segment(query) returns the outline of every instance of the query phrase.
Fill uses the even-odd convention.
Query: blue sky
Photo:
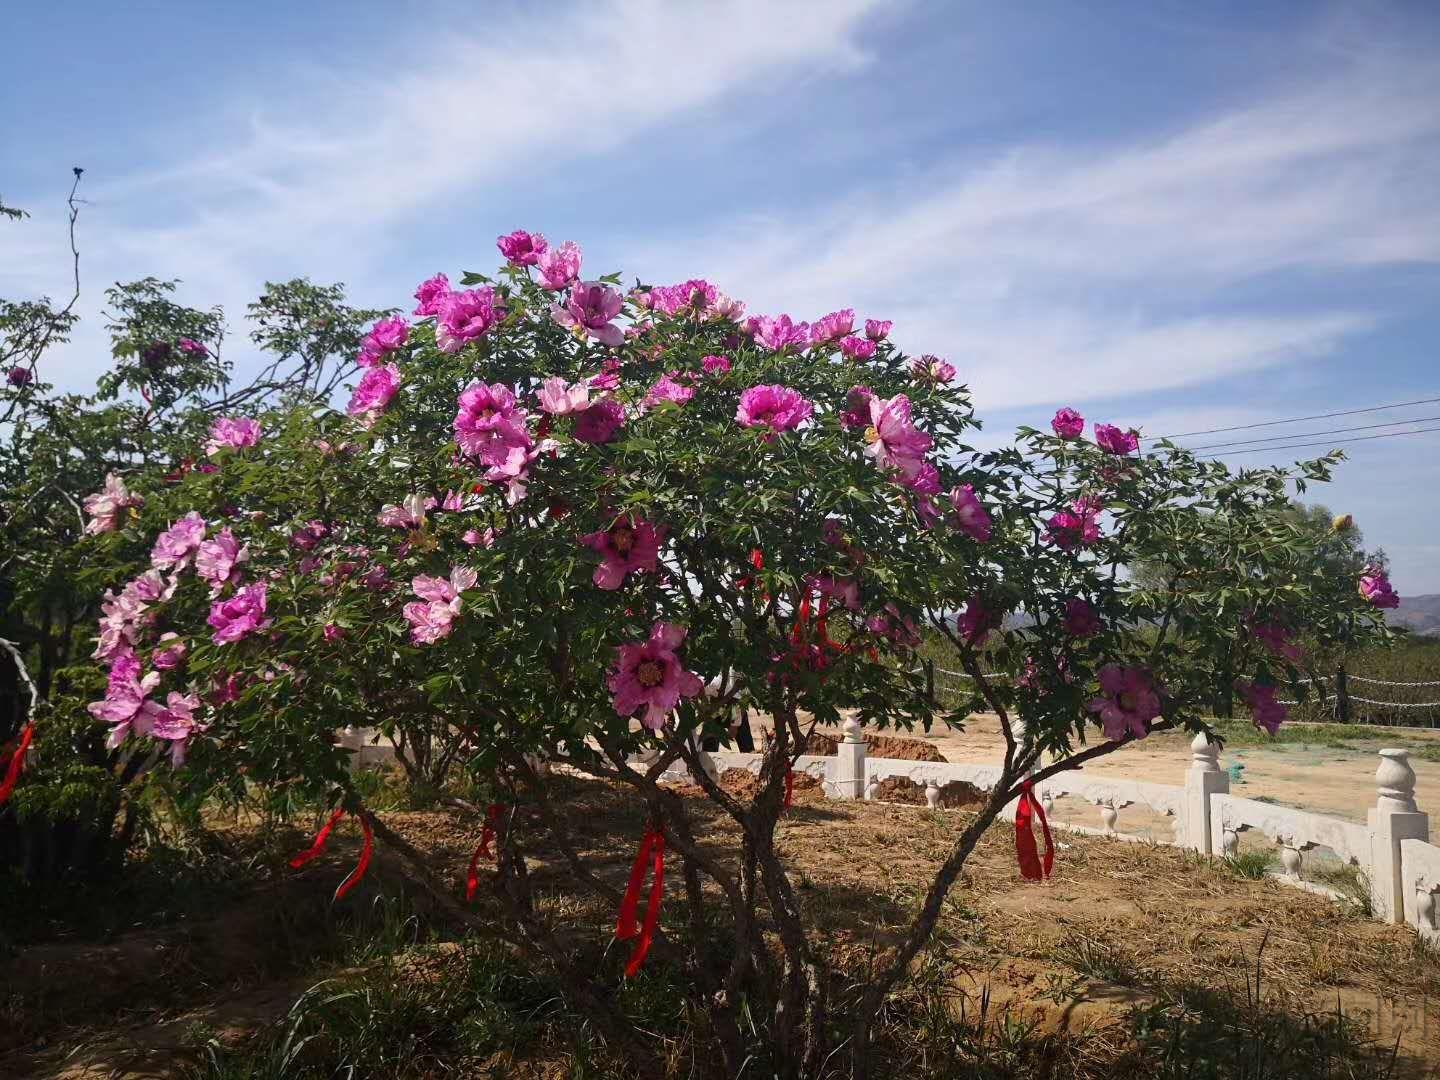
[[[263,280],[302,274],[347,282],[357,303],[397,306],[433,271],[492,266],[494,237],[519,225],[583,244],[588,273],[619,269],[653,283],[703,275],[759,310],[810,318],[842,306],[894,320],[902,347],[947,355],[972,386],[989,442],[1068,403],[1093,417],[1165,434],[1440,396],[1440,7],[1433,4],[1073,3],[880,3],[858,0],[782,3],[589,3],[107,4],[26,5],[8,17],[0,196],[35,216],[0,232],[0,294],[66,293],[63,197],[72,163],[86,167],[81,235],[88,316],[108,282],[150,274],[184,279],[184,300],[227,307],[234,333]],[[1370,542],[1387,548],[1401,595],[1440,591],[1440,433],[1355,443],[1336,483],[1312,495],[1356,515]],[[99,319],[93,317],[45,373],[62,387],[85,389],[107,362]],[[1266,436],[1440,414],[1435,405],[1255,432]],[[1269,463],[1288,456],[1248,452],[1233,463]],[[238,332],[227,354],[245,364]]]

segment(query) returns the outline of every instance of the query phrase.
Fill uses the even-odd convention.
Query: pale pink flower
[[[911,367],[912,374],[918,379],[938,384],[950,383],[955,377],[957,372],[954,366],[941,358],[926,353],[913,361]]]
[[[613,440],[624,422],[624,413],[619,403],[612,398],[605,397],[592,402],[589,408],[578,415],[573,433],[574,438],[578,441],[593,444],[604,444]]]
[[[692,698],[702,693],[705,685],[698,676],[684,668],[676,652],[687,634],[684,628],[663,621],[655,623],[647,641],[619,646],[617,661],[610,673],[608,683],[612,692],[617,715],[627,718],[643,707],[642,724],[652,730],[659,730],[683,698]]]
[[[567,385],[566,380],[560,377],[551,377],[544,380],[538,394],[541,411],[554,415],[565,415],[583,412],[589,405],[589,387],[584,380]]]
[[[1099,715],[1105,737],[1117,742],[1128,734],[1138,739],[1146,737],[1149,732],[1148,723],[1161,713],[1160,699],[1149,671],[1141,667],[1127,667],[1112,663],[1104,666],[1098,675],[1102,696],[1091,699],[1087,704],[1088,710]]]
[[[916,428],[911,419],[911,407],[907,397],[902,394],[889,399],[873,397],[870,402],[870,424],[865,433],[866,446],[865,452],[880,468],[899,472],[904,480],[914,481],[919,475],[924,464],[924,456],[933,444],[933,439]]]
[[[506,260],[516,266],[535,266],[542,255],[548,250],[548,242],[542,233],[530,233],[522,229],[517,229],[511,233],[497,238],[497,247]]]
[[[386,409],[398,390],[401,378],[399,369],[393,363],[369,367],[361,378],[354,391],[347,407],[348,414],[358,418],[365,427],[370,427]]]
[[[1276,734],[1288,715],[1288,707],[1275,699],[1276,689],[1274,684],[1257,682],[1247,683],[1239,682],[1237,685],[1252,713],[1252,721],[1256,727],[1265,730],[1272,736]]]
[[[188,566],[205,535],[207,524],[196,511],[191,511],[157,538],[151,554],[151,566],[157,570],[180,570]]]
[[[748,320],[746,325],[757,343],[774,352],[779,352],[790,346],[803,347],[809,342],[809,325],[803,322],[795,324],[787,313],[777,317],[757,316]]]
[[[683,385],[675,381],[670,374],[665,374],[649,388],[643,402],[643,408],[647,410],[652,409],[664,402],[670,402],[682,407],[694,397],[694,389]]]
[[[870,426],[870,405],[875,396],[873,391],[867,386],[856,385],[848,391],[846,401],[847,408],[838,415],[843,428],[850,430],[863,430]]]
[[[462,541],[468,546],[474,547],[479,546],[489,549],[493,547],[498,537],[497,531],[491,526],[483,530],[470,529],[463,534]]]
[[[144,506],[144,498],[131,493],[121,477],[113,473],[107,473],[102,491],[84,497],[83,509],[91,517],[84,528],[87,535],[96,535],[117,530],[127,509]]]
[[[707,375],[722,376],[728,374],[731,369],[731,362],[727,357],[720,355],[707,355],[702,360],[702,369]]]
[[[600,282],[584,282],[575,285],[563,307],[557,304],[551,306],[551,315],[555,322],[613,347],[621,345],[624,340],[623,331],[611,322],[620,313],[624,300],[618,291]]]
[[[844,309],[825,315],[810,325],[810,343],[812,347],[822,347],[850,334],[853,328],[855,315],[853,309]]]
[[[438,315],[443,301],[451,292],[448,277],[443,273],[438,273],[420,284],[413,295],[418,303],[412,314],[417,316],[426,317]]]
[[[1124,431],[1114,425],[1106,424],[1097,424],[1095,428],[1095,438],[1098,445],[1109,453],[1123,455],[1133,452],[1138,449],[1139,437],[1135,430]]]
[[[175,669],[183,663],[188,651],[187,645],[173,631],[160,635],[159,643],[151,656],[151,664],[155,669],[163,671]]]
[[[796,391],[781,385],[757,385],[745,390],[740,397],[735,419],[743,427],[767,427],[772,434],[792,430],[811,417],[813,410],[813,404]]]
[[[118,747],[130,734],[145,735],[150,732],[151,718],[144,709],[148,697],[158,687],[161,677],[159,672],[153,671],[140,678],[138,661],[130,653],[118,658],[111,670],[105,697],[101,700],[87,705],[87,711],[98,720],[112,725],[106,745],[112,748]]]
[[[385,504],[377,517],[378,524],[389,527],[408,529],[418,529],[425,524],[427,512],[437,506],[437,500],[432,496],[426,496],[416,493],[412,493],[404,498],[400,504]]]
[[[1083,416],[1072,408],[1065,407],[1057,410],[1051,422],[1052,429],[1057,436],[1064,439],[1076,439],[1083,433],[1085,422]]]
[[[988,542],[992,533],[992,519],[974,493],[973,487],[967,484],[954,487],[948,495],[954,512],[951,519],[955,526],[976,541],[983,543]]]
[[[457,353],[466,344],[483,336],[499,323],[505,316],[504,303],[492,287],[484,286],[479,288],[447,294],[439,304],[435,335],[437,348],[448,353]]]
[[[261,434],[261,428],[256,420],[248,418],[220,418],[213,422],[210,432],[210,438],[206,445],[206,453],[212,456],[222,448],[241,449],[256,446]]]
[[[1392,609],[1400,606],[1400,598],[1393,588],[1386,572],[1378,567],[1368,567],[1359,579],[1359,594],[1374,607],[1382,609]]]
[[[1076,597],[1067,601],[1062,625],[1067,634],[1076,638],[1088,638],[1098,633],[1101,628],[1101,622],[1089,603],[1082,598]]]
[[[593,584],[604,590],[618,590],[628,575],[634,572],[654,573],[657,569],[660,543],[663,539],[663,531],[650,522],[632,515],[619,518],[608,528],[580,537],[580,543],[601,555],[602,561],[592,576]]]
[[[266,617],[267,596],[268,586],[262,582],[238,590],[231,598],[213,603],[207,622],[215,631],[211,638],[216,645],[237,642],[249,634],[268,628],[273,621]]]
[[[228,527],[221,530],[213,539],[201,542],[197,548],[195,563],[198,576],[209,584],[211,597],[218,595],[226,584],[239,582],[239,565],[249,559],[248,545],[241,545]]]
[[[476,572],[468,568],[455,566],[452,570],[449,580],[419,574],[412,580],[412,591],[420,600],[405,604],[403,611],[404,616],[411,625],[411,641],[416,644],[431,644],[449,635],[455,620],[462,611],[461,593],[475,586],[478,579]]]
[[[581,246],[572,241],[567,241],[555,248],[550,248],[539,254],[536,265],[540,275],[542,287],[552,291],[564,289],[578,279],[582,256]]]
[[[866,319],[865,324],[865,334],[869,340],[878,342],[887,338],[893,326],[893,322],[889,320]]]

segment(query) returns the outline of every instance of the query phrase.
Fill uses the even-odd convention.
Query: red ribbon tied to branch
[[[1028,780],[1023,783],[1015,817],[1017,857],[1022,876],[1025,880],[1038,881],[1049,877],[1053,868],[1054,846],[1051,833],[1043,808],[1034,795],[1032,784]],[[1044,836],[1045,846],[1043,866],[1038,852],[1031,819],[1037,817]]]
[[[620,941],[638,938],[625,969],[626,978],[633,977],[639,970],[651,946],[657,926],[663,891],[665,841],[662,829],[651,826],[645,832],[633,865],[627,889],[620,908],[616,936]],[[653,870],[651,886],[643,923],[636,922],[640,893],[647,870]]]
[[[23,770],[24,758],[34,736],[34,724],[32,720],[22,729],[16,749],[10,756],[3,778],[0,782],[0,806],[4,805],[10,797]]]
[[[487,808],[486,819],[478,845],[472,855],[469,865],[466,886],[466,902],[472,902],[479,886],[478,871],[478,863],[482,857],[492,861],[497,859],[496,853],[492,851],[490,846],[492,842],[498,840],[498,827],[505,809],[505,803],[492,803]]]
[[[361,854],[355,867],[336,889],[333,901],[338,901],[350,892],[365,876],[373,857],[373,834],[368,815],[362,810],[353,815],[360,821],[363,834],[363,844]],[[332,832],[345,816],[347,812],[343,806],[333,812],[327,822],[316,835],[310,848],[293,858],[289,864],[292,869],[299,869],[318,856],[323,850]]]

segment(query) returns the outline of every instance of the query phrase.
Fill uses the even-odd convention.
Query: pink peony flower
[[[209,356],[209,349],[203,344],[191,338],[185,337],[181,337],[177,342],[177,346],[179,350],[191,356],[200,357]]]
[[[865,452],[880,468],[898,472],[904,480],[912,481],[916,479],[925,463],[924,456],[934,443],[931,437],[918,430],[912,423],[910,401],[902,394],[889,399],[874,397],[870,400],[870,424],[865,433],[866,447]]]
[[[808,592],[812,590],[822,597],[826,597],[835,601],[851,611],[859,611],[861,606],[860,601],[860,586],[854,578],[840,578],[829,575],[810,575],[805,580],[805,587]]]
[[[447,353],[458,353],[467,343],[483,336],[499,323],[506,314],[501,298],[491,287],[485,286],[480,288],[447,294],[439,304],[435,335],[437,347]]]
[[[257,421],[247,418],[220,418],[215,421],[210,432],[210,438],[206,445],[206,453],[212,456],[222,448],[241,449],[256,446],[262,433]]]
[[[795,429],[813,414],[813,404],[796,391],[781,385],[757,385],[745,390],[740,397],[735,419],[743,427],[767,427],[771,434]]]
[[[345,637],[345,632],[343,628],[334,623],[326,623],[322,629],[322,634],[323,638],[326,642],[331,643],[341,640]]]
[[[1058,410],[1052,419],[1051,424],[1052,429],[1057,436],[1064,439],[1077,439],[1083,433],[1085,421],[1082,415],[1073,409],[1066,407]]]
[[[521,229],[517,229],[511,233],[497,238],[497,247],[506,260],[516,266],[528,267],[536,265],[540,258],[548,249],[548,242],[542,233],[533,234]]]
[[[874,356],[876,349],[876,345],[874,341],[853,336],[848,336],[841,339],[839,343],[840,351],[845,358],[854,361],[868,360]]]
[[[683,698],[695,697],[703,691],[705,685],[697,675],[684,669],[676,653],[687,633],[684,628],[665,622],[656,622],[646,642],[621,645],[618,650],[618,658],[609,676],[608,685],[612,692],[617,715],[627,718],[643,707],[642,724],[652,730],[659,730]]]
[[[757,343],[774,352],[779,352],[790,346],[803,347],[809,342],[809,326],[805,323],[794,324],[788,315],[783,314],[775,318],[764,316],[757,316],[747,321],[746,325]]]
[[[1082,498],[1072,503],[1070,510],[1057,512],[1048,519],[1045,538],[1063,550],[1068,551],[1095,543],[1100,537],[1098,518],[1101,507],[1093,500]]]
[[[180,570],[188,566],[205,535],[207,525],[197,512],[191,511],[158,537],[152,550],[151,559],[152,567],[157,570]]]
[[[1303,649],[1293,643],[1291,633],[1282,626],[1272,623],[1252,623],[1251,628],[1252,635],[1264,645],[1268,650],[1292,663],[1299,663],[1303,657]]]
[[[150,732],[151,716],[144,707],[150,694],[158,687],[161,677],[159,672],[153,671],[140,678],[140,664],[133,654],[124,654],[112,666],[105,696],[102,700],[87,704],[87,711],[98,720],[112,725],[106,744],[112,748],[120,746],[130,734],[145,735]]]
[[[193,713],[202,706],[199,697],[193,694],[183,694],[171,691],[164,706],[152,701],[146,701],[142,707],[149,719],[149,734],[154,738],[168,740],[171,744],[171,762],[174,767],[180,767],[184,762],[190,738],[208,726],[195,721]]]
[[[850,334],[853,328],[855,314],[853,309],[844,309],[824,316],[810,325],[810,343],[812,347],[822,347]]]
[[[1265,730],[1272,736],[1276,734],[1288,715],[1288,707],[1275,700],[1276,688],[1273,684],[1254,682],[1247,684],[1236,683],[1252,713],[1252,721],[1256,727]]]
[[[13,387],[20,388],[30,384],[33,380],[33,371],[25,366],[16,365],[9,369],[6,376],[7,383]]]
[[[266,618],[267,593],[268,587],[265,583],[256,583],[239,590],[229,599],[213,602],[207,622],[215,631],[211,638],[216,645],[236,642],[250,634],[268,628],[273,620]]]
[[[565,379],[558,377],[551,377],[544,380],[538,393],[539,403],[542,411],[554,415],[565,415],[583,412],[589,405],[589,386],[583,381],[567,385]]]
[[[362,354],[377,358],[402,347],[408,339],[409,327],[403,317],[393,316],[378,321],[363,340],[361,350]]]
[[[437,500],[432,496],[423,496],[417,493],[412,493],[404,498],[400,504],[385,504],[377,517],[378,524],[389,527],[408,529],[418,529],[425,524],[427,512],[437,506]]]
[[[886,604],[883,614],[878,614],[870,617],[865,621],[868,630],[899,645],[912,648],[918,646],[922,639],[914,620],[910,616],[902,615],[898,607],[893,602]]]
[[[1106,738],[1116,742],[1128,734],[1138,739],[1146,737],[1149,732],[1148,723],[1160,713],[1160,700],[1149,671],[1141,667],[1126,667],[1112,663],[1104,666],[1098,675],[1102,696],[1091,699],[1087,704],[1088,710],[1099,715]]]
[[[1133,430],[1123,431],[1114,425],[1098,424],[1095,428],[1096,443],[1103,449],[1112,454],[1123,455],[1136,451],[1139,444],[1138,433]]]
[[[619,518],[607,529],[582,536],[579,542],[601,555],[602,561],[592,576],[593,584],[604,590],[618,590],[631,572],[654,573],[658,567],[659,546],[663,538],[663,531],[649,522],[632,515]]]
[[[623,331],[611,322],[621,311],[623,299],[617,290],[598,282],[585,282],[574,285],[564,307],[552,304],[551,313],[555,322],[613,347],[624,343]]]
[[[717,306],[722,296],[715,286],[701,279],[692,279],[675,285],[655,287],[648,291],[646,306],[667,315],[674,316],[686,311],[703,314]]]
[[[221,530],[213,539],[198,544],[195,561],[198,576],[209,584],[211,597],[218,594],[226,584],[239,582],[239,565],[249,559],[248,546],[239,543],[228,527]]]
[[[669,402],[682,407],[694,397],[695,392],[693,388],[687,387],[675,381],[670,374],[665,374],[649,388],[643,402],[643,408],[647,410],[652,409],[664,402]]]
[[[899,472],[894,475],[893,479],[900,486],[923,496],[939,495],[941,488],[939,472],[934,464],[922,460],[912,470]],[[933,507],[929,508],[933,515],[932,520],[927,522],[927,527],[938,520],[938,512]]]
[[[948,383],[954,380],[957,373],[956,368],[951,364],[940,358],[926,353],[913,361],[911,365],[911,372],[918,379],[938,384]]]
[[[957,632],[969,647],[978,648],[984,645],[991,631],[999,628],[1004,620],[1002,614],[990,608],[978,593],[970,597],[964,609],[956,619]]]
[[[612,398],[605,397],[592,402],[589,408],[578,415],[573,433],[574,438],[578,441],[593,444],[605,444],[613,440],[624,423],[623,410],[619,403]]]
[[[174,632],[167,632],[160,636],[158,645],[151,655],[151,664],[155,669],[163,671],[173,670],[182,664],[188,652],[188,646]]]
[[[491,526],[483,530],[470,529],[463,534],[462,540],[466,545],[471,547],[480,546],[488,549],[493,547],[498,537],[497,531]]]
[[[324,539],[330,535],[331,529],[326,523],[318,520],[311,520],[293,530],[290,539],[292,546],[303,551],[312,551]]]
[[[856,385],[848,391],[846,401],[847,408],[839,414],[841,425],[847,430],[862,430],[870,426],[870,405],[875,396],[873,391],[867,386]]]
[[[475,383],[459,396],[458,409],[453,426],[460,449],[490,467],[503,467],[517,450],[523,456],[533,445],[527,429],[527,414],[517,406],[513,393],[503,384]]]
[[[384,412],[397,392],[400,381],[400,371],[394,364],[370,366],[361,378],[347,407],[348,414],[359,419],[364,427],[371,427]]]
[[[418,306],[413,312],[415,316],[426,317],[438,315],[443,301],[451,292],[448,277],[443,273],[439,273],[420,284],[414,294]]]
[[[557,248],[549,248],[539,254],[536,264],[540,274],[542,287],[552,291],[557,291],[565,288],[577,280],[582,258],[581,248],[574,241],[566,241]]]
[[[866,319],[865,324],[865,335],[869,340],[878,342],[887,338],[893,326],[893,322],[889,320]]]
[[[117,530],[126,510],[144,505],[144,498],[130,493],[122,478],[113,473],[107,473],[102,491],[84,497],[83,508],[90,518],[85,527],[86,535],[96,535]]]
[[[988,542],[992,533],[992,519],[975,495],[971,485],[966,484],[953,488],[948,496],[954,512],[951,519],[955,526],[971,538],[982,543]]]
[[[702,360],[702,369],[707,375],[722,376],[728,374],[731,369],[731,362],[725,356],[717,355],[707,355]]]
[[[1075,597],[1067,601],[1062,625],[1067,634],[1076,638],[1089,638],[1101,630],[1101,622],[1091,606],[1082,598]]]
[[[419,574],[412,580],[412,591],[419,601],[405,604],[403,611],[404,616],[411,626],[411,639],[414,644],[431,644],[449,635],[462,608],[461,594],[475,585],[478,578],[476,572],[468,568],[455,566],[452,570],[449,580]]]
[[[1377,567],[1368,567],[1359,580],[1359,591],[1361,596],[1373,606],[1380,609],[1392,609],[1400,606],[1400,598],[1393,588],[1385,571]]]

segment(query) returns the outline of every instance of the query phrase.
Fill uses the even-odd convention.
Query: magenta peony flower
[[[85,527],[86,535],[96,535],[117,530],[126,510],[144,505],[144,499],[130,492],[122,479],[114,473],[107,473],[102,491],[84,497],[83,508],[90,518]]]
[[[1112,663],[1104,666],[1098,675],[1102,696],[1091,699],[1087,704],[1089,711],[1099,714],[1106,739],[1119,740],[1129,734],[1138,739],[1149,734],[1148,722],[1160,714],[1160,700],[1149,671],[1141,667],[1125,667]]]
[[[855,314],[853,309],[843,309],[824,316],[810,325],[810,346],[815,347],[822,347],[850,334],[853,328]]]
[[[899,645],[912,648],[919,645],[922,639],[914,620],[909,616],[902,614],[894,602],[885,604],[884,613],[869,617],[865,622],[868,630]]]
[[[988,606],[978,593],[970,597],[964,609],[956,619],[956,631],[968,645],[975,648],[983,646],[992,631],[999,628],[1003,621],[1003,615]]]
[[[918,430],[912,423],[910,403],[907,397],[901,393],[888,400],[874,397],[870,401],[870,424],[865,433],[866,447],[865,452],[880,468],[898,472],[904,481],[914,481],[920,474],[925,463],[924,456],[934,443],[931,437]],[[935,489],[938,493],[938,476]]]
[[[702,369],[707,375],[722,376],[728,374],[731,370],[731,363],[729,359],[720,355],[707,355],[702,360]]]
[[[418,306],[412,313],[417,316],[426,317],[438,315],[443,301],[451,292],[448,277],[443,273],[438,273],[420,284],[414,294]]]
[[[30,384],[33,379],[33,371],[26,367],[17,365],[10,368],[6,375],[7,382],[10,386],[19,388]]]
[[[659,549],[664,533],[652,523],[631,515],[619,518],[609,528],[579,537],[579,542],[601,555],[602,561],[593,573],[592,580],[597,587],[609,591],[619,589],[628,575],[633,572],[653,573],[657,570]]]
[[[605,397],[592,402],[589,408],[578,415],[573,433],[574,438],[578,441],[591,444],[605,444],[613,440],[624,423],[623,408],[613,398]]]
[[[1276,688],[1273,684],[1254,682],[1248,684],[1241,682],[1236,684],[1252,713],[1252,721],[1256,727],[1265,730],[1271,735],[1275,735],[1288,715],[1288,707],[1275,700]]]
[[[151,655],[151,664],[155,669],[163,671],[173,670],[182,664],[188,652],[188,646],[174,632],[167,632],[160,636],[158,645]]]
[[[968,536],[981,543],[989,542],[992,532],[992,519],[975,495],[971,485],[966,484],[953,488],[948,496],[954,512],[951,518],[954,525]]]
[[[1392,609],[1400,606],[1400,598],[1393,588],[1385,571],[1377,567],[1368,567],[1359,580],[1359,591],[1361,596],[1377,609]]]
[[[466,344],[483,336],[501,321],[506,313],[501,299],[491,287],[485,286],[476,289],[449,293],[439,304],[435,335],[437,347],[446,353],[456,353]]]
[[[210,438],[206,445],[206,453],[212,456],[222,448],[241,449],[256,446],[261,434],[261,429],[257,421],[247,418],[219,418],[212,424]]]
[[[795,429],[813,414],[813,405],[796,391],[781,385],[757,385],[745,390],[740,397],[735,419],[743,427],[766,427],[771,434]]]
[[[345,632],[343,628],[334,623],[326,623],[322,629],[322,634],[323,638],[326,642],[331,643],[341,640],[345,637]]]
[[[911,373],[918,379],[938,384],[949,383],[955,378],[957,371],[955,367],[943,359],[926,353],[913,361],[911,365]]]
[[[207,525],[197,512],[191,511],[158,537],[152,550],[151,559],[152,567],[157,570],[180,570],[188,566],[205,535]]]
[[[647,410],[652,409],[664,402],[670,402],[682,407],[694,397],[694,389],[683,385],[675,381],[671,374],[666,373],[649,388],[643,402],[643,408]]]
[[[409,326],[402,317],[394,316],[378,321],[362,341],[359,363],[363,366],[372,366],[389,353],[402,347],[408,339]]]
[[[684,628],[665,622],[656,622],[646,642],[619,646],[617,661],[610,673],[608,684],[612,692],[617,715],[627,718],[643,707],[642,724],[652,730],[659,730],[683,698],[695,697],[703,691],[704,685],[699,677],[684,669],[676,653],[687,633]]]
[[[1064,439],[1077,439],[1083,433],[1085,422],[1083,416],[1073,409],[1067,407],[1057,410],[1051,422],[1052,429],[1057,436]]]
[[[263,583],[256,583],[239,590],[229,599],[213,603],[207,622],[215,631],[211,638],[216,645],[236,642],[250,634],[268,628],[273,620],[266,618],[267,593],[268,587]]]
[[[1067,601],[1062,625],[1066,633],[1075,638],[1088,638],[1099,632],[1101,628],[1100,620],[1090,605],[1082,598],[1075,597]]]
[[[412,493],[404,498],[400,504],[385,504],[377,517],[377,522],[383,526],[407,529],[418,529],[425,524],[427,512],[437,506],[437,500],[432,496],[423,496],[417,493]]]
[[[1133,430],[1123,431],[1114,425],[1098,424],[1095,428],[1095,436],[1097,444],[1106,451],[1118,455],[1124,455],[1138,450],[1139,440],[1138,433]]]
[[[146,701],[142,707],[149,719],[149,733],[153,738],[169,740],[172,766],[179,768],[185,761],[189,738],[202,731],[208,726],[195,721],[193,713],[202,706],[199,697],[193,694],[183,694],[171,691],[164,706],[152,701]]]
[[[177,346],[179,350],[191,356],[198,357],[209,356],[209,349],[203,344],[193,339],[186,337],[181,337],[177,342]]]
[[[544,380],[538,394],[539,403],[542,411],[554,415],[567,415],[583,412],[589,405],[589,386],[583,381],[567,385],[565,379],[558,377],[552,377]]]
[[[848,391],[846,401],[847,408],[839,414],[841,425],[847,430],[863,430],[870,426],[870,405],[875,396],[873,391],[868,386],[856,385]]]
[[[1093,500],[1083,498],[1072,502],[1070,510],[1057,512],[1048,519],[1045,539],[1064,550],[1068,551],[1095,543],[1100,537],[1098,518],[1101,507]]]
[[[540,283],[543,288],[554,291],[564,289],[578,279],[582,256],[581,246],[572,241],[566,241],[557,248],[549,249],[539,254],[536,265],[541,277]]]
[[[809,342],[809,326],[805,323],[794,324],[788,314],[783,314],[775,318],[764,316],[757,316],[747,321],[746,326],[757,343],[774,352],[779,352],[790,346],[803,347]]]
[[[478,579],[476,572],[468,568],[455,566],[452,570],[449,580],[419,574],[412,580],[412,591],[420,600],[406,604],[403,609],[404,616],[411,626],[411,641],[415,644],[431,644],[449,635],[462,608],[461,593],[474,587]]]
[[[623,299],[617,290],[598,282],[583,282],[575,285],[563,307],[557,304],[551,306],[551,315],[556,323],[575,330],[579,334],[590,337],[612,347],[624,343],[623,331],[611,322],[621,311]]]
[[[675,285],[654,287],[646,295],[646,306],[667,315],[674,316],[686,311],[703,314],[717,307],[722,296],[715,286],[701,279],[692,279]]]
[[[517,450],[521,457],[532,447],[532,440],[527,428],[527,414],[517,406],[513,393],[503,384],[476,383],[465,390],[458,399],[458,409],[453,426],[460,449],[490,467],[504,467]]]
[[[111,670],[106,692],[102,700],[87,704],[87,711],[98,720],[112,725],[106,744],[111,748],[119,747],[131,733],[139,735],[149,734],[152,722],[151,714],[144,709],[149,695],[158,687],[161,677],[159,672],[153,671],[140,678],[139,660],[129,653],[117,658]]]
[[[292,546],[303,551],[312,551],[320,542],[330,535],[331,529],[326,523],[318,520],[310,520],[292,531],[290,539]]]
[[[1282,626],[1272,623],[1251,623],[1251,634],[1264,645],[1268,650],[1292,663],[1299,663],[1303,657],[1303,649],[1293,643],[1291,633]]]
[[[848,336],[841,339],[839,343],[840,351],[845,358],[852,361],[861,361],[870,359],[875,355],[876,345],[874,341],[853,336]]]
[[[866,319],[865,324],[865,335],[869,340],[877,342],[887,339],[894,323],[889,320]]]
[[[385,411],[398,390],[400,382],[400,371],[393,363],[369,367],[361,378],[354,391],[347,407],[347,414],[357,418],[364,427],[370,428]]]
[[[239,543],[228,527],[221,530],[213,539],[201,542],[197,548],[195,562],[198,576],[209,584],[211,597],[218,594],[226,584],[239,582],[239,565],[249,559],[248,546]]]
[[[805,580],[806,592],[813,591],[820,596],[836,601],[848,610],[857,612],[861,609],[860,596],[860,586],[854,578],[840,578],[829,575],[810,575]]]
[[[497,247],[506,260],[516,266],[528,267],[536,265],[539,259],[548,249],[548,242],[543,234],[537,233],[532,234],[522,229],[517,229],[511,233],[497,238]]]

